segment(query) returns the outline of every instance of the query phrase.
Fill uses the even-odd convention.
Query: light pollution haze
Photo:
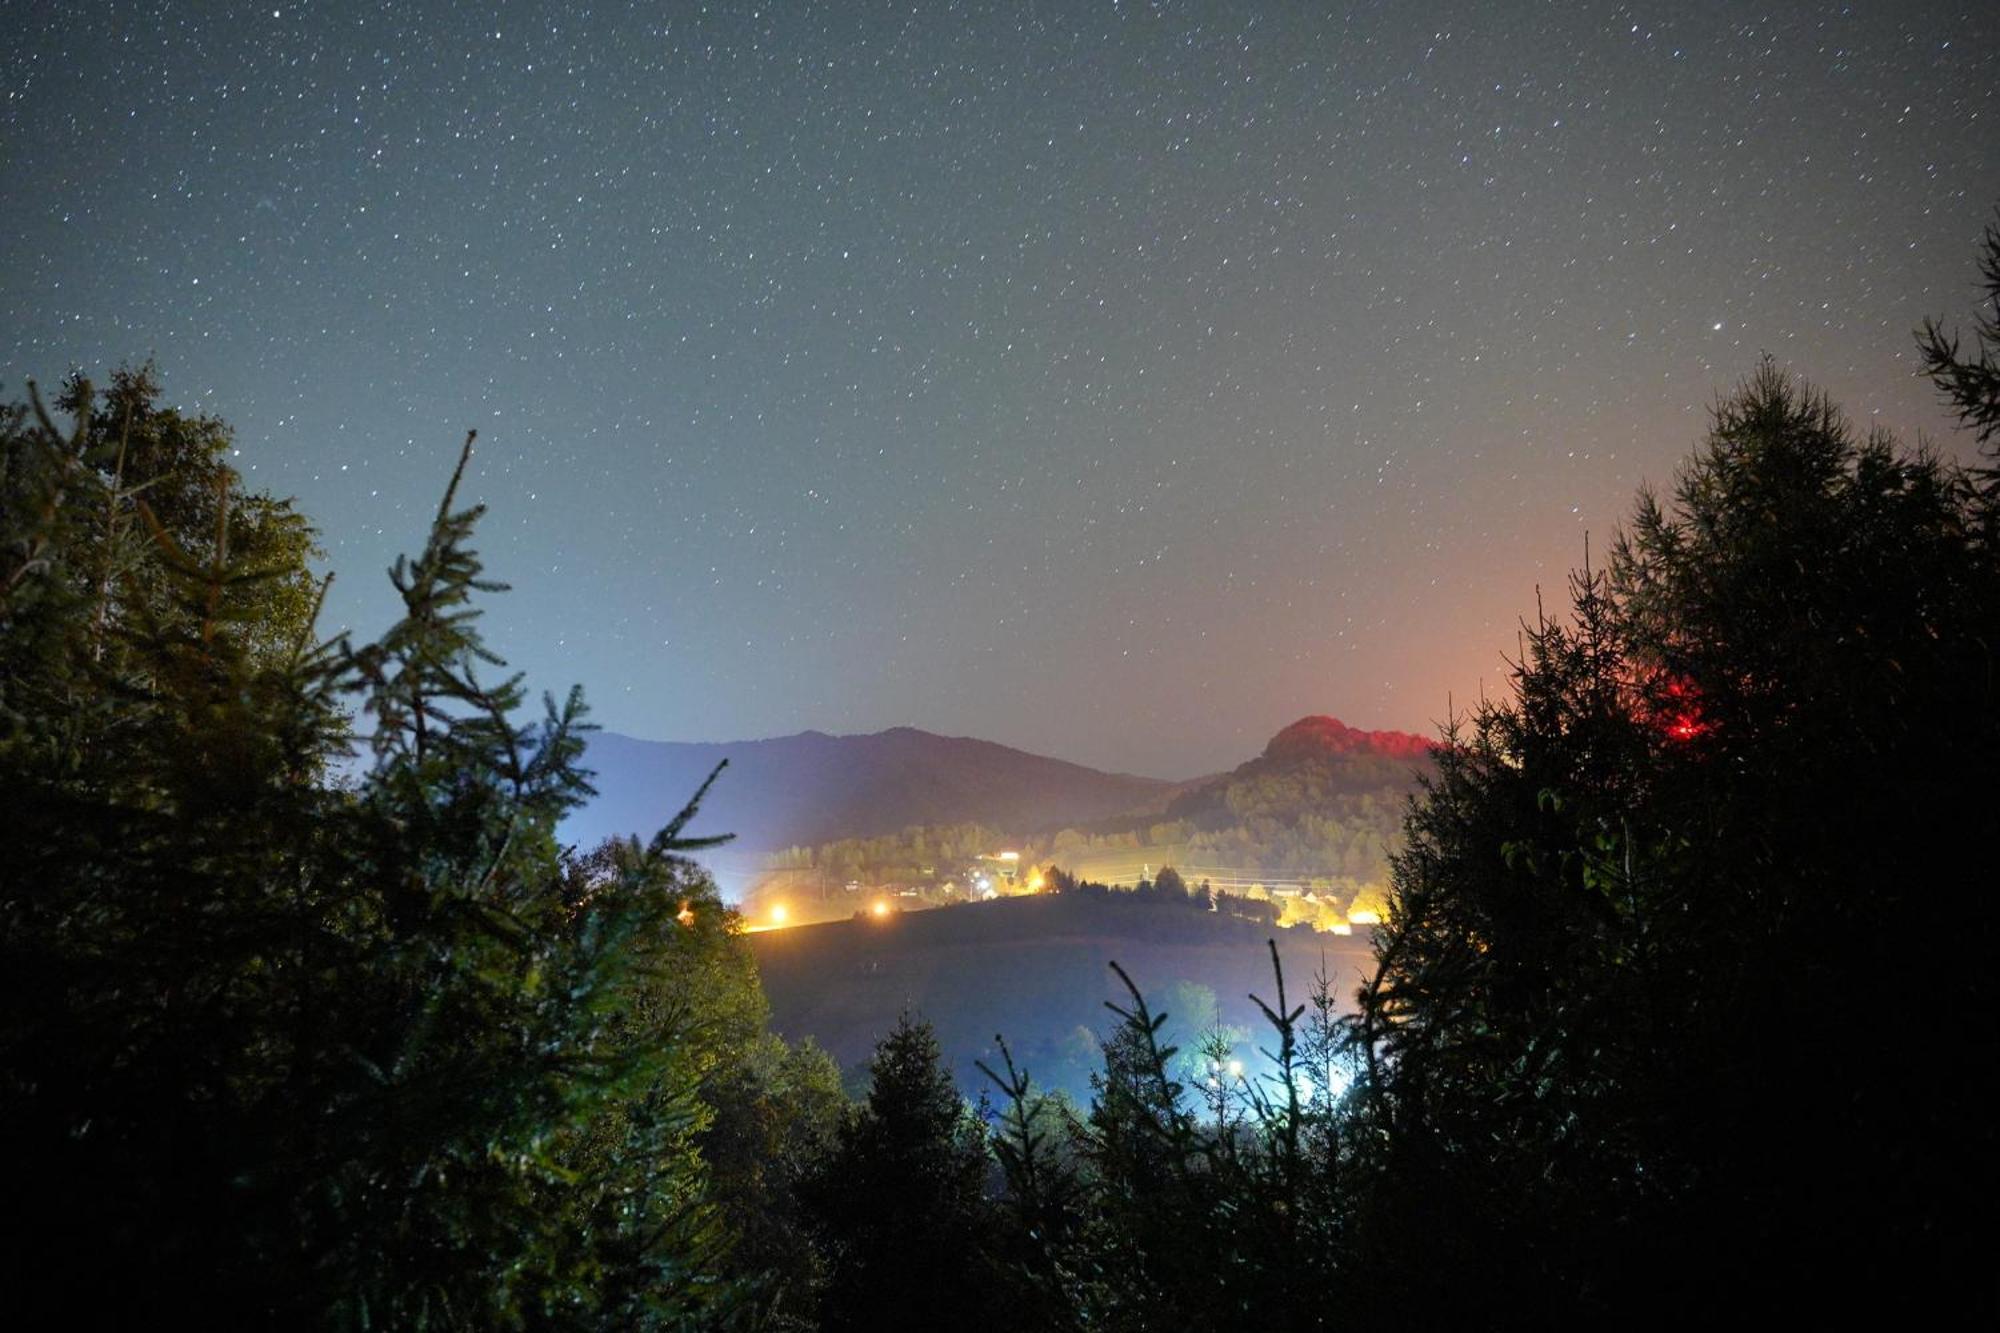
[[[1641,480],[1668,484],[1715,400],[1768,353],[1872,423],[1964,450],[1914,369],[1910,331],[1927,314],[1970,321],[1978,235],[2000,197],[2000,6],[1978,3],[1571,5],[602,5],[290,4],[189,4],[32,6],[9,24],[0,136],[11,196],[0,222],[0,389],[156,356],[172,400],[231,420],[252,483],[301,498],[339,574],[329,620],[370,630],[390,613],[382,567],[418,542],[466,427],[482,433],[470,490],[491,506],[481,552],[514,592],[492,605],[488,635],[541,688],[583,682],[600,724],[645,738],[720,739],[911,724],[1144,774],[1184,776],[1234,764],[1302,713],[1420,731],[1503,674],[1518,618],[1623,517]]]

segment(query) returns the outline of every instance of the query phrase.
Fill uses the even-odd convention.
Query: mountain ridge
[[[589,846],[607,836],[648,835],[676,813],[720,760],[729,762],[688,831],[693,837],[732,832],[743,851],[768,851],[848,837],[881,836],[916,824],[976,822],[1030,830],[1081,819],[1097,819],[1162,807],[1187,784],[1126,773],[1112,773],[973,737],[947,736],[906,725],[869,733],[837,735],[815,730],[747,741],[649,741],[612,732],[595,732],[583,760],[600,795],[564,822],[565,840]]]
[[[1344,754],[1366,749],[1391,758],[1421,760],[1427,758],[1436,743],[1427,737],[1394,729],[1371,730],[1353,727],[1330,715],[1314,714],[1302,718],[1281,729],[1266,745],[1262,758],[1279,759],[1329,752]]]
[[[767,854],[785,849],[891,836],[919,826],[984,825],[998,838],[1024,839],[1065,830],[1143,829],[1163,818],[1192,819],[1197,827],[1217,829],[1251,808],[1290,819],[1302,804],[1329,808],[1354,792],[1408,784],[1410,771],[1425,765],[1432,742],[1413,733],[1355,728],[1327,714],[1303,716],[1277,732],[1259,753],[1231,770],[1180,781],[1109,772],[975,737],[945,735],[906,725],[844,736],[815,729],[745,741],[650,741],[613,732],[594,732],[584,759],[600,795],[565,820],[560,836],[583,847],[612,836],[649,836],[677,813],[720,761],[729,761],[687,832],[692,836],[734,835],[734,843],[702,858],[729,892],[740,894],[755,880]]]

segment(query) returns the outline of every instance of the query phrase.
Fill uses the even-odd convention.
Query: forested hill
[[[896,832],[912,825],[967,823],[1029,832],[1132,813],[1160,811],[1181,788],[1168,781],[1101,771],[989,742],[900,727],[872,734],[837,736],[811,731],[776,739],[720,743],[657,742],[603,732],[593,737],[585,761],[599,795],[563,824],[564,839],[587,847],[612,834],[650,833],[675,814],[719,761],[730,763],[703,804],[693,834],[734,833],[739,850],[765,850]]]
[[[1398,845],[1407,800],[1433,766],[1430,741],[1410,733],[1356,729],[1330,717],[1309,715],[1278,732],[1260,754],[1222,775],[1196,780],[1155,798],[1152,808],[1098,819],[1074,807],[1052,832],[989,817],[955,824],[904,822],[894,833],[796,846],[748,891],[752,901],[768,894],[790,899],[802,891],[851,882],[925,890],[961,874],[965,860],[998,845],[1012,847],[1030,866],[1055,867],[1082,879],[1128,886],[1171,864],[1191,883],[1208,880],[1222,891],[1282,900],[1284,922],[1335,927],[1356,912],[1382,912],[1387,884],[1389,855]]]
[[[1284,924],[1311,923],[1328,929],[1384,910],[1389,856],[1400,844],[1405,806],[1423,776],[1435,770],[1429,740],[1406,732],[1360,730],[1328,716],[1308,716],[1277,732],[1261,754],[1225,774],[1191,784],[1171,800],[1163,817],[1065,831],[1037,854],[1080,877],[1123,883],[1162,865],[1173,865],[1191,882],[1210,879],[1217,888],[1261,898],[1268,888],[1282,898]]]
[[[1316,715],[1303,718],[1277,733],[1261,754],[1223,775],[1191,785],[1168,804],[1168,817],[1192,821],[1200,829],[1214,829],[1263,817],[1294,825],[1305,814],[1325,811],[1333,798],[1387,793],[1398,794],[1414,789],[1416,776],[1431,771],[1431,740],[1395,730],[1367,730],[1351,727],[1333,717]]]

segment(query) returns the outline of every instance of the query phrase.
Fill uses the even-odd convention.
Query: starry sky
[[[1913,367],[1911,329],[1928,313],[1970,321],[1978,235],[2000,197],[2000,7],[1991,0],[1628,4],[1459,3],[515,4],[8,3],[0,83],[0,392],[154,356],[173,401],[232,421],[251,483],[302,500],[339,575],[328,621],[378,630],[392,611],[382,567],[418,543],[466,428],[481,431],[471,491],[491,506],[480,549],[513,590],[488,615],[488,637],[539,687],[582,681],[601,724],[645,738],[718,739],[915,724],[1124,770],[1179,777],[1235,764],[1302,713],[1420,731],[1503,675],[1518,619],[1700,439],[1709,407],[1766,353],[1835,394],[1855,418],[1964,450]]]

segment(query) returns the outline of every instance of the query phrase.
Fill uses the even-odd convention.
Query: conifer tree
[[[1990,454],[2000,445],[2000,225],[1988,225],[1983,236],[1979,268],[1984,297],[1974,327],[1974,349],[1964,351],[1959,335],[1948,331],[1935,319],[1926,320],[1917,336],[1924,374],[1936,384],[1963,424]]]
[[[1273,1001],[1256,998],[1268,1025],[1270,1070],[1240,1077],[1211,1070],[1202,1079],[1207,1108],[1198,1114],[1173,1072],[1177,1048],[1161,1040],[1171,1015],[1154,1010],[1123,971],[1115,968],[1130,1002],[1111,1006],[1120,1022],[1104,1044],[1105,1064],[1087,1117],[1066,1116],[1041,1097],[1002,1046],[1005,1073],[986,1069],[1007,1101],[994,1149],[1007,1178],[1004,1216],[1010,1227],[998,1250],[1011,1256],[1020,1301],[1044,1327],[1143,1330],[1167,1326],[1320,1329],[1336,1322],[1353,1300],[1332,1301],[1341,1288],[1344,1211],[1329,1190],[1346,1155],[1338,1149],[1334,1097],[1309,1106],[1302,1005],[1290,1005],[1273,944]]]
[[[983,1126],[970,1116],[942,1062],[931,1025],[904,1015],[874,1051],[867,1100],[840,1128],[836,1144],[809,1195],[831,1255],[832,1271],[823,1303],[823,1326],[829,1330],[907,1328],[997,1328],[1011,1326],[990,1267],[990,1221],[984,1195],[987,1167]]]
[[[1987,686],[2000,588],[1972,548],[1977,509],[1967,477],[1933,456],[1853,433],[1833,405],[1767,365],[1717,408],[1709,438],[1684,469],[1670,506],[1644,494],[1607,567],[1575,576],[1568,620],[1536,617],[1508,696],[1447,731],[1436,778],[1414,811],[1358,1033],[1370,1064],[1361,1103],[1369,1245],[1356,1259],[1405,1316],[1449,1322],[1493,1307],[1563,1320],[1624,1312],[1965,1307],[1980,1263],[1971,1235],[1950,1223],[1992,1176],[1992,1134],[1965,1072],[1990,1054],[1992,898],[1974,888],[1991,837],[2000,712]],[[1883,956],[1920,941],[1920,989],[1871,987]]]
[[[791,1047],[768,1033],[743,1044],[702,1083],[702,1100],[714,1113],[699,1138],[703,1160],[711,1174],[718,1210],[731,1238],[726,1270],[756,1288],[756,1313],[764,1329],[818,1329],[818,1304],[828,1271],[801,1191],[833,1149],[836,1134],[849,1105],[842,1088],[839,1069],[828,1054],[809,1041]]]
[[[709,978],[746,974],[747,960],[712,885],[685,858],[693,803],[646,844],[616,845],[588,865],[564,859],[554,824],[584,793],[581,697],[546,701],[539,726],[514,720],[525,691],[480,644],[475,596],[493,590],[469,544],[480,510],[456,506],[470,439],[421,554],[392,571],[404,615],[376,644],[316,643],[287,601],[256,590],[298,580],[309,541],[260,546],[237,537],[290,511],[246,496],[217,449],[191,448],[213,491],[184,523],[162,500],[182,478],[172,464],[134,493],[135,407],[110,434],[76,385],[77,427],[61,432],[39,406],[6,414],[0,520],[0,806],[8,811],[9,856],[0,859],[0,1108],[17,1144],[16,1211],[34,1224],[7,1261],[16,1311],[63,1310],[72,1322],[115,1323],[182,1311],[219,1325],[440,1328],[710,1326],[736,1303],[697,1138],[713,1117],[699,1084],[763,1014],[716,1007]],[[351,787],[320,780],[346,743],[350,707],[373,760]]]

